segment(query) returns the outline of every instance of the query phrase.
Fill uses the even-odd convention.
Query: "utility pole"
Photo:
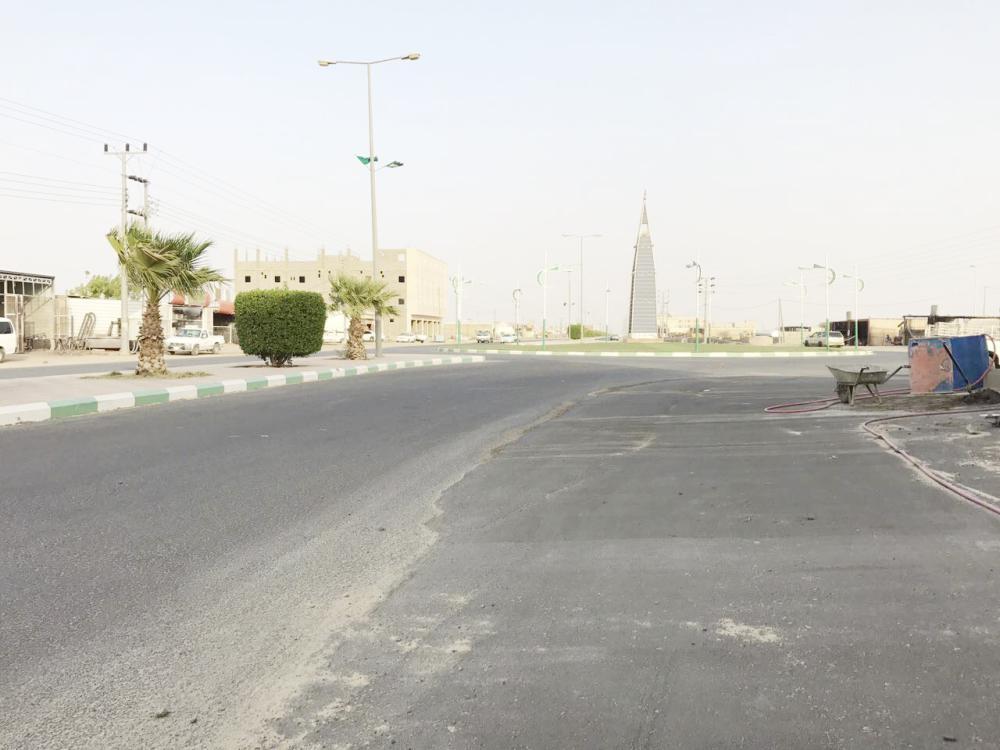
[[[149,230],[149,215],[150,211],[149,200],[149,185],[150,181],[146,178],[134,175],[128,175],[128,179],[142,184],[143,188],[143,207],[142,211],[128,210],[128,214],[140,216],[143,220],[143,227]]]
[[[142,152],[132,152],[129,143],[125,143],[121,151],[111,151],[108,144],[104,144],[104,153],[119,156],[121,165],[121,194],[120,237],[123,251],[127,253],[128,245],[127,233],[128,229],[128,187],[127,160],[130,155],[148,152],[148,144],[142,143]],[[129,299],[127,275],[123,265],[120,270],[121,311],[120,328],[120,352],[127,355],[130,350],[129,321]]]

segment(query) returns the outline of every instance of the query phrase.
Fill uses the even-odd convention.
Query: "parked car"
[[[812,334],[805,339],[804,346],[809,347],[814,346],[819,347],[823,347],[827,346],[827,331],[821,331]],[[843,334],[838,331],[829,331],[829,346],[832,348],[845,346],[845,339]]]
[[[621,336],[617,334],[611,334],[609,337],[609,341],[614,342],[620,342],[621,340]]]
[[[412,333],[404,332],[397,335],[395,339],[396,343],[414,343],[417,341],[417,337]]]
[[[375,342],[375,336],[373,331],[365,331],[362,336],[362,340],[365,342]],[[383,333],[382,340],[384,343],[387,339]]]
[[[323,336],[323,342],[326,344],[336,344],[343,343],[345,339],[344,333],[335,331],[324,331]]]
[[[415,338],[418,343],[425,343],[428,341],[428,337],[426,333],[418,333],[420,332],[414,334]]]
[[[3,362],[7,355],[16,353],[17,349],[17,338],[16,331],[11,320],[0,316],[0,362]]]
[[[221,352],[224,341],[223,337],[210,334],[206,331],[198,328],[182,328],[176,334],[169,337],[165,340],[166,352],[173,354],[185,353],[193,356],[209,352],[217,354]]]
[[[492,333],[487,330],[481,330],[476,332],[476,343],[492,343]]]
[[[503,333],[499,338],[499,343],[504,344],[513,344],[517,343],[517,337],[512,333]]]

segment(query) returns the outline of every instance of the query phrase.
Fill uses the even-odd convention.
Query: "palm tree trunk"
[[[139,334],[139,355],[136,374],[142,376],[150,376],[167,375],[167,370],[164,355],[164,340],[161,322],[158,296],[147,293],[147,298]]]
[[[345,353],[346,358],[350,360],[358,360],[367,358],[367,354],[363,340],[363,335],[365,331],[364,325],[361,319],[352,317],[348,327],[348,334]]]

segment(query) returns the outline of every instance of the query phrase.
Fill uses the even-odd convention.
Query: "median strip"
[[[670,352],[641,351],[569,350],[560,350],[556,348],[540,350],[506,349],[475,349],[441,348],[441,352],[474,352],[485,355],[493,355],[497,354],[525,356],[584,356],[634,358],[773,358],[840,356],[869,356],[874,353],[869,349],[828,351],[799,351],[707,352],[680,351]]]
[[[198,399],[233,393],[246,392],[290,385],[371,374],[390,370],[485,362],[485,357],[478,355],[466,355],[335,368],[309,370],[244,379],[228,379],[215,382],[183,385],[37,402],[0,406],[0,426],[43,421],[191,399]]]

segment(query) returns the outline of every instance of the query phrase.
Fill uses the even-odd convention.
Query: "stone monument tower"
[[[657,340],[655,273],[652,244],[646,210],[646,198],[644,192],[642,209],[637,239],[634,249],[634,255],[631,278],[627,338],[631,340]]]

